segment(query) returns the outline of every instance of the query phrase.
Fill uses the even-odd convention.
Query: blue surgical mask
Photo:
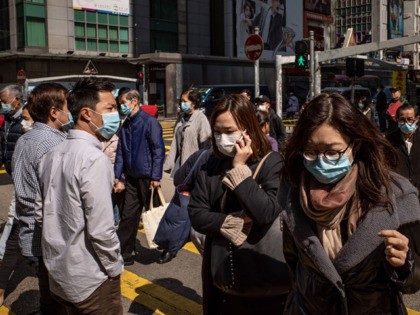
[[[67,114],[68,118],[68,122],[64,123],[63,123],[58,119],[57,119],[61,125],[63,131],[68,132],[69,130],[74,128],[74,120],[72,115],[69,111]],[[60,110],[61,111],[65,113],[64,111]]]
[[[91,123],[97,128],[96,131],[98,133],[104,138],[106,139],[110,139],[114,134],[116,134],[120,126],[120,119],[119,114],[117,111],[103,114],[97,113],[96,111],[90,110],[102,116],[103,126],[101,127],[97,127],[92,121]]]
[[[181,104],[181,109],[183,112],[187,112],[191,110],[191,105],[189,103],[183,102]]]
[[[0,111],[1,114],[8,114],[12,113],[14,109],[11,104],[12,103],[2,103],[2,107]],[[13,102],[16,98],[15,98],[11,101]]]
[[[402,133],[406,134],[410,134],[414,132],[416,127],[416,125],[415,123],[411,124],[407,123],[402,123],[404,124],[399,123],[398,126]]]
[[[330,161],[324,157],[320,157],[313,161],[309,161],[304,158],[304,165],[307,170],[315,177],[318,182],[325,184],[333,184],[337,182],[344,177],[351,168],[351,164],[348,157],[346,152],[339,160],[335,161]]]
[[[135,107],[131,108],[130,109],[129,103],[127,104],[121,104],[121,113],[126,116],[129,116],[134,108]]]

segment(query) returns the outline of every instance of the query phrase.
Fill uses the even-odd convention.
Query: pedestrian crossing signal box
[[[298,68],[308,68],[309,66],[309,47],[307,41],[301,40],[303,41],[297,41],[295,44],[295,67]]]

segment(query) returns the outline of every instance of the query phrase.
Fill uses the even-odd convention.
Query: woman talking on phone
[[[284,181],[280,187],[279,198],[285,220],[284,241],[284,253],[293,277],[293,287],[285,307],[284,314],[327,314],[331,315],[362,314],[407,314],[400,293],[414,293],[420,289],[420,209],[416,188],[406,179],[391,171],[390,167],[395,161],[394,151],[375,125],[359,111],[338,94],[321,94],[311,101],[302,113],[286,149],[285,154]]]
[[[206,235],[206,241],[203,256],[202,276],[203,280],[203,306],[204,314],[266,314],[281,313],[288,288],[287,266],[269,255],[274,255],[279,246],[280,235],[276,235],[273,239],[267,240],[263,235],[269,235],[268,230],[277,223],[280,211],[277,201],[280,173],[282,162],[279,155],[271,152],[270,145],[258,124],[252,103],[240,95],[231,95],[221,99],[214,109],[211,120],[213,152],[210,156],[208,162],[201,168],[192,191],[189,206],[190,219],[195,230]],[[269,253],[262,258],[252,256],[249,247],[256,243],[263,244]],[[278,224],[276,233],[280,233],[280,228]],[[258,261],[258,267],[251,267]]]

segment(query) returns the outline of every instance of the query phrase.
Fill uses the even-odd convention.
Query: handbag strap
[[[261,159],[252,177],[253,177],[254,181],[255,180],[261,168],[265,161],[272,152],[271,150],[268,154]],[[221,207],[222,213],[226,202],[227,190],[227,188],[224,192],[224,193],[221,200]]]
[[[159,185],[157,188],[152,187],[151,189],[151,193],[149,205],[149,210],[153,209],[153,199],[155,188],[157,192],[159,197],[159,200],[162,206],[166,204],[166,202],[160,187]]]
[[[187,176],[184,180],[182,185],[188,185],[191,181],[191,179],[195,171],[199,166],[202,158],[205,154],[209,153],[209,149],[203,150],[200,154],[196,161],[195,161],[193,166],[189,172]]]

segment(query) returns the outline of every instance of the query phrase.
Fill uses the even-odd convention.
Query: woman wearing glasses
[[[392,133],[388,134],[387,138],[396,150],[398,154],[398,162],[395,168],[395,172],[409,179],[414,186],[418,189],[420,188],[420,162],[419,158],[420,154],[420,130],[416,127],[419,119],[417,106],[405,104],[398,108],[396,115],[396,119],[398,123],[398,129]]]
[[[293,277],[293,288],[286,304],[284,314],[404,314],[405,310],[400,293],[414,293],[420,289],[420,208],[416,189],[404,178],[392,172],[388,166],[395,162],[394,150],[370,120],[338,94],[321,94],[311,101],[302,114],[285,150],[285,164],[279,198],[285,220],[284,243],[284,253]]]

